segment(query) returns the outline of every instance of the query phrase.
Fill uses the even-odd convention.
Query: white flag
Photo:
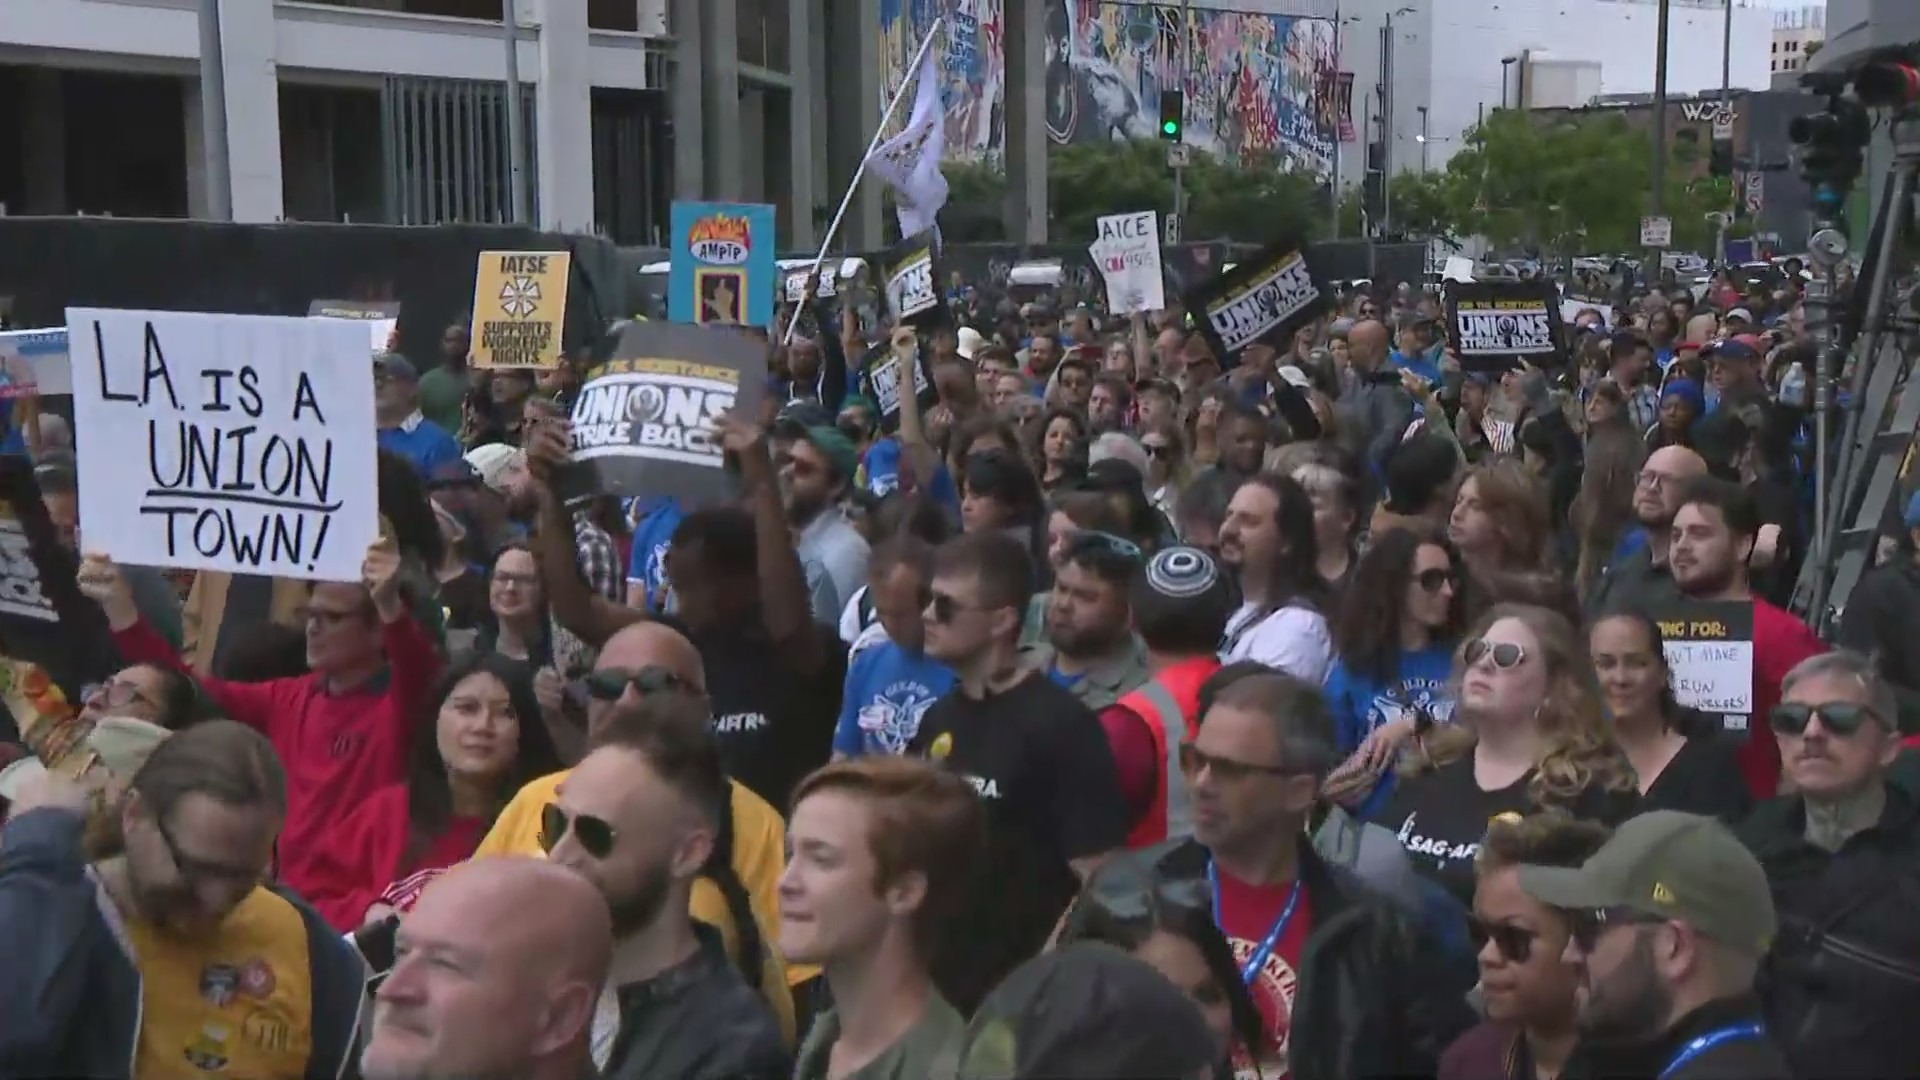
[[[944,147],[944,115],[940,87],[940,70],[935,48],[925,48],[917,71],[918,84],[907,124],[899,134],[875,147],[866,167],[893,189],[902,236],[910,237],[935,227],[937,214],[947,201],[949,189],[941,170]]]

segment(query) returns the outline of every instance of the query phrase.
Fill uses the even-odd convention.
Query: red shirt
[[[346,933],[363,925],[368,907],[381,900],[404,912],[428,877],[386,896],[394,884],[410,882],[423,872],[435,873],[471,857],[490,823],[480,818],[456,818],[413,859],[405,859],[410,831],[407,785],[397,784],[379,790],[337,824],[333,838],[337,840],[320,851],[307,867],[311,890],[303,894],[332,926]]]
[[[1302,886],[1296,906],[1277,942],[1248,987],[1261,1016],[1266,1041],[1260,1049],[1261,1064],[1280,1067],[1279,1078],[1286,1078],[1291,1017],[1298,989],[1298,966],[1312,923],[1309,897]],[[1217,871],[1219,921],[1231,947],[1236,965],[1245,966],[1285,912],[1296,886],[1292,883],[1254,887],[1222,871]],[[1236,1046],[1233,1062],[1237,1075],[1254,1075],[1254,1067],[1242,1047]],[[1259,1073],[1270,1079],[1275,1073]]]
[[[288,812],[278,847],[280,881],[309,897],[326,883],[310,869],[317,863],[340,863],[353,857],[329,849],[352,842],[337,826],[378,790],[404,781],[412,739],[441,663],[435,645],[410,615],[381,627],[389,673],[360,688],[330,692],[322,675],[313,674],[258,683],[242,683],[195,675],[204,692],[232,719],[262,732],[272,742],[288,777]],[[193,675],[165,641],[143,620],[112,636],[127,664],[162,664]]]
[[[1767,719],[1781,697],[1781,684],[1786,674],[1803,659],[1826,652],[1827,648],[1802,621],[1791,614],[1760,599],[1755,599],[1753,625],[1754,664],[1753,707],[1746,741],[1735,754],[1755,800],[1773,798],[1778,792],[1781,771],[1778,744]]]

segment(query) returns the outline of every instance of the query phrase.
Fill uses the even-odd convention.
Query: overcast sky
[[[1825,7],[1825,0],[1768,0],[1768,5],[1774,9],[1789,10],[1805,7]]]

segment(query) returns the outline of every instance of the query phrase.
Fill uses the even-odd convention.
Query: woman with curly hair
[[[1612,825],[1634,813],[1639,800],[1633,769],[1615,739],[1599,698],[1585,642],[1566,618],[1545,608],[1500,604],[1477,620],[1457,658],[1455,723],[1416,737],[1399,766],[1401,783],[1378,822],[1396,831],[1418,870],[1468,904],[1473,896],[1473,862],[1488,822],[1504,814],[1523,815],[1549,809]]]
[[[1474,578],[1538,570],[1547,566],[1553,529],[1547,492],[1541,481],[1513,458],[1491,459],[1473,467],[1457,490],[1448,524],[1448,536],[1463,556]]]
[[[1324,688],[1340,752],[1348,758],[1328,782],[1329,793],[1365,818],[1384,805],[1394,788],[1393,759],[1415,732],[1452,721],[1453,699],[1449,682],[1453,653],[1465,624],[1463,569],[1458,553],[1436,532],[1394,529],[1377,538],[1360,558],[1355,576],[1366,586],[1346,590],[1333,629],[1336,658]]]
[[[1469,924],[1480,977],[1484,1021],[1455,1040],[1440,1057],[1438,1080],[1550,1080],[1561,1075],[1578,1041],[1575,1019],[1578,970],[1562,960],[1573,928],[1566,913],[1535,901],[1517,884],[1520,865],[1574,868],[1583,865],[1609,838],[1608,828],[1557,814],[1539,814],[1517,819],[1503,818],[1490,822],[1473,866],[1476,882]]]
[[[1042,422],[1031,425],[1027,429],[1030,441],[1027,452],[1044,492],[1049,493],[1084,476],[1086,472],[1089,445],[1087,425],[1081,412],[1071,408],[1057,406],[1047,411]]]

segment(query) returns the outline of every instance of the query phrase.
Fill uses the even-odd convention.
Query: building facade
[[[218,4],[217,35],[206,35],[196,0],[3,0],[0,13],[0,115],[19,118],[0,125],[0,209],[13,214],[109,213],[124,216],[216,216],[202,116],[203,41],[213,49],[224,86],[225,170],[233,217],[239,221],[317,220],[419,224],[512,220],[512,157],[508,151],[508,45],[501,0],[226,0]],[[530,222],[552,230],[601,233],[627,244],[662,244],[672,198],[728,198],[775,203],[787,244],[811,243],[830,162],[824,148],[827,99],[878,88],[854,86],[835,94],[816,80],[827,0],[518,0],[516,53]],[[879,110],[852,107],[850,121]]]
[[[1775,85],[1783,88],[1795,85],[1800,74],[1804,73],[1811,45],[1815,52],[1824,41],[1826,9],[1820,6],[1808,6],[1795,9],[1776,11],[1769,62]]]

